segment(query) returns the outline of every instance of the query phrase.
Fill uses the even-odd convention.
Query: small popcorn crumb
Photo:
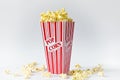
[[[35,67],[34,70],[36,72],[45,71],[45,65],[40,66],[42,67]]]
[[[10,70],[6,69],[4,72],[6,73],[4,74],[10,74],[11,73]]]
[[[46,77],[50,78],[51,77],[51,73],[49,72],[45,72],[42,74],[45,78]]]
[[[76,64],[75,67],[77,69],[81,68],[82,67],[78,64]]]
[[[32,71],[38,72],[42,71],[41,68],[37,67]]]
[[[66,79],[67,78],[67,74],[60,74],[60,76],[61,78]]]

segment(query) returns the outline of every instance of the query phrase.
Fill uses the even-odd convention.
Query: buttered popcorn
[[[66,12],[64,8],[63,9],[55,11],[49,11],[41,13],[41,22],[49,22],[62,21],[72,21],[72,20],[69,16],[68,18],[68,13]]]

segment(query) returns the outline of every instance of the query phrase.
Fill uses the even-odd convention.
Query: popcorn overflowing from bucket
[[[72,21],[72,20],[69,16],[68,18],[68,13],[66,12],[64,8],[60,9],[62,10],[53,11],[49,11],[41,13],[41,22],[49,22],[62,21]]]

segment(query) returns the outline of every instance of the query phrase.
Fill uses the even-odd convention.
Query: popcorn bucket
[[[72,21],[60,21],[56,22],[40,22],[42,34],[43,36],[43,40],[45,52],[46,59],[47,65],[47,70],[53,74],[69,73],[67,72],[69,72],[70,64],[71,55],[72,47],[73,38],[74,28],[74,22]]]

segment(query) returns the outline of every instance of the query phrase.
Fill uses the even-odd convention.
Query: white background
[[[7,68],[14,70],[20,69],[21,65],[26,64],[33,61],[37,61],[40,65],[45,64],[44,52],[41,33],[39,21],[40,21],[40,13],[44,11],[51,10],[57,10],[63,8],[65,8],[71,17],[74,19],[75,23],[75,28],[73,46],[71,63],[71,67],[73,67],[73,65],[77,63],[81,64],[81,66],[89,67],[94,66],[98,64],[102,64],[105,70],[105,74],[108,77],[102,80],[117,80],[119,78],[118,73],[120,73],[120,41],[120,4],[119,6],[120,1],[118,0],[0,0],[0,80],[16,80],[15,78],[11,79],[10,75],[8,77],[3,74],[3,70]],[[40,80],[41,76],[37,76],[36,80]],[[19,79],[22,80],[24,79]]]

